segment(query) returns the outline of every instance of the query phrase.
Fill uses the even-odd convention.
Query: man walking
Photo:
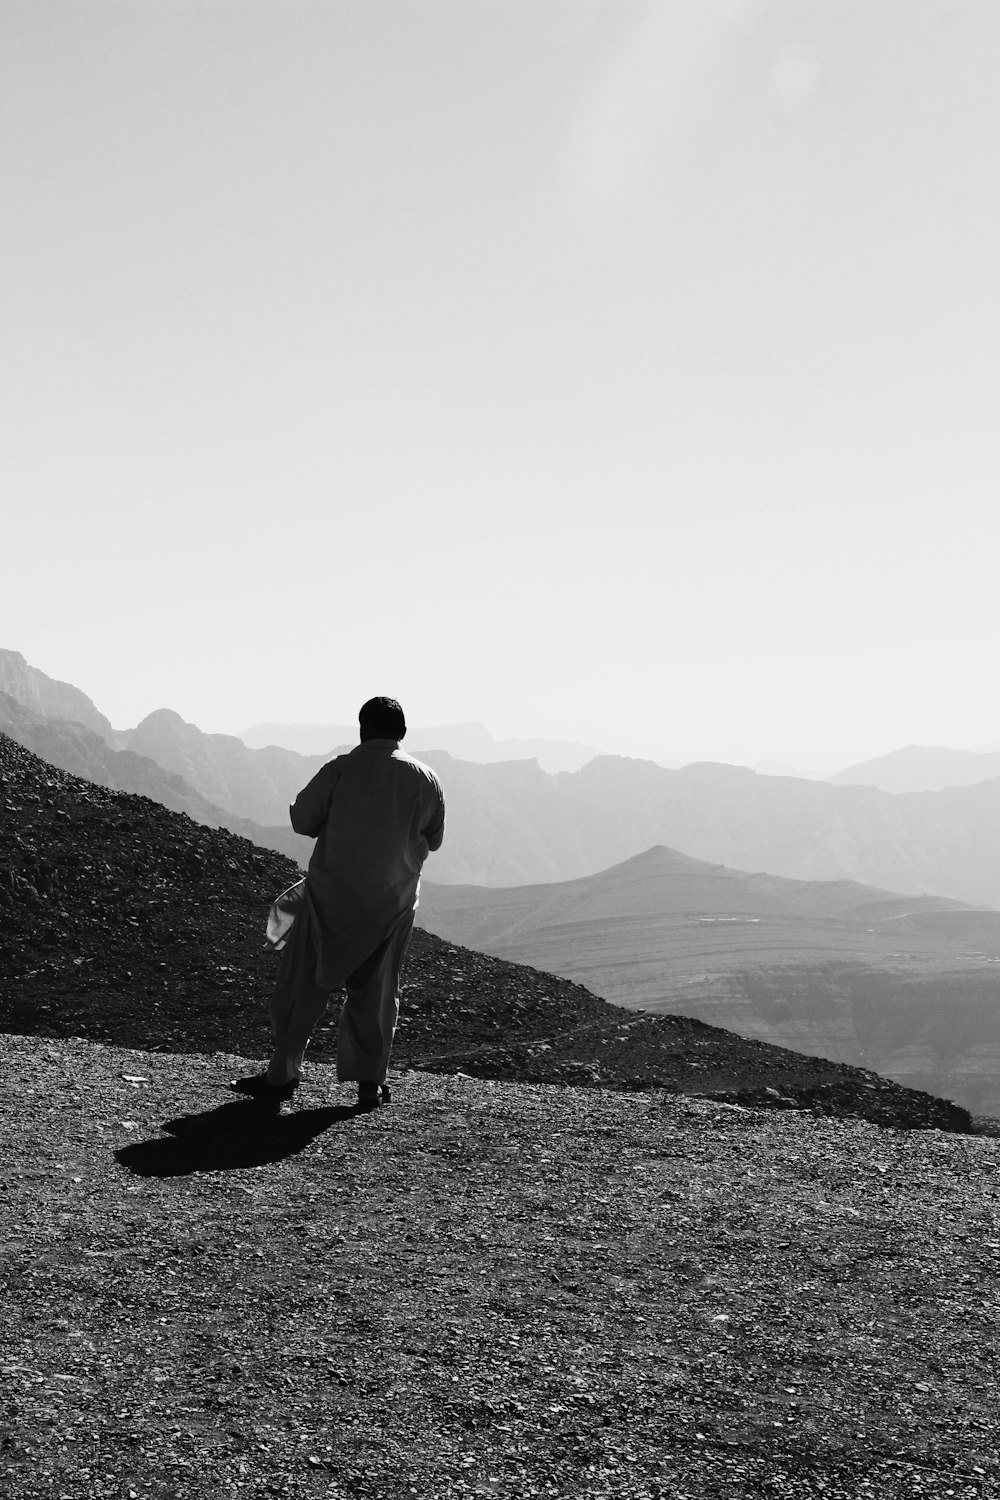
[[[428,854],[442,844],[445,816],[442,790],[433,770],[399,750],[406,728],[403,710],[393,698],[375,697],[360,708],[360,745],[324,765],[297,797],[289,812],[295,831],[317,839],[307,872],[305,898],[284,949],[271,1011],[275,1048],[266,1074],[254,1091],[282,1098],[296,1087],[309,1037],[325,1011],[331,990],[346,989],[339,1022],[337,1060],[338,1081],[357,1081],[359,1106],[376,1107],[388,1094],[386,1075],[399,1007],[399,979],[414,920],[421,868]]]

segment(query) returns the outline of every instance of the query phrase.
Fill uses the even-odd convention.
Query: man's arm
[[[433,852],[440,848],[443,841],[445,824],[445,808],[443,794],[438,786],[437,793],[437,804],[429,820],[424,826],[421,831],[428,845],[429,850]]]
[[[300,792],[288,810],[293,831],[308,837],[317,837],[325,824],[329,810],[330,796],[338,774],[336,760],[325,764]]]

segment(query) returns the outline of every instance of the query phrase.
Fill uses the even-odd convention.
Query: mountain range
[[[659,843],[712,863],[804,880],[849,879],[903,893],[932,894],[981,905],[1000,905],[1000,778],[933,791],[892,794],[873,787],[758,774],[747,768],[704,762],[673,770],[652,762],[607,755],[596,757],[575,772],[546,773],[535,759],[473,764],[436,749],[421,754],[442,776],[448,805],[449,835],[432,868],[435,881],[496,886],[567,880],[597,873]],[[187,797],[189,814],[221,826],[235,818],[255,840],[305,862],[311,846],[288,829],[287,806],[325,760],[276,746],[250,749],[236,735],[206,734],[169,709],[156,710],[133,729],[116,732],[82,692],[46,678],[15,652],[0,652],[0,688],[49,723],[44,749],[38,724],[25,742],[75,774],[92,775],[86,764],[101,760],[92,743],[83,759],[80,734],[64,726],[75,721],[102,737],[110,750],[131,752],[143,762],[108,761],[110,783],[155,797],[162,796],[162,769],[185,785],[171,784],[173,798]],[[12,723],[6,731],[16,737],[27,730]]]
[[[46,716],[29,708],[6,692],[0,691],[0,731],[53,765],[102,786],[147,797],[206,826],[227,829],[264,847],[273,848],[299,861],[307,861],[312,842],[299,837],[288,826],[268,828],[216,805],[179,775],[168,770],[153,759],[129,749],[117,749],[99,733],[78,721]]]
[[[574,980],[621,1006],[696,1018],[760,1040],[875,1070],[904,1084],[958,1100],[977,1113],[1000,1115],[1000,912],[933,897],[906,897],[847,881],[796,881],[728,869],[657,847],[596,875],[573,881],[504,889],[423,883],[418,919],[423,928],[449,940]]]
[[[97,709],[90,698],[75,686],[52,678],[27,662],[20,653],[0,648],[0,690],[40,717],[80,724],[96,733],[110,745],[115,744],[116,736],[111,724]]]
[[[426,751],[443,750],[458,759],[479,763],[489,763],[508,760],[536,759],[545,772],[576,771],[601,752],[580,742],[531,738],[508,738],[496,741],[484,723],[468,722],[428,727],[410,727],[405,738],[408,752],[418,755]],[[251,749],[279,746],[307,756],[321,755],[327,760],[335,750],[357,743],[358,727],[356,720],[353,724],[322,725],[266,723],[253,726],[241,732],[239,738]]]
[[[654,763],[600,755],[575,772],[546,773],[535,760],[474,764],[435,749],[422,754],[442,775],[448,808],[448,838],[429,866],[420,920],[447,938],[579,979],[618,1003],[689,1015],[810,1054],[878,1067],[891,1076],[956,1096],[983,1113],[1000,1113],[992,1078],[1000,1075],[996,1027],[995,913],[975,909],[1000,903],[1000,780],[932,793],[891,794],[872,788],[758,775],[748,769],[708,763],[671,770]],[[0,653],[0,731],[59,767],[107,787],[140,794],[211,828],[222,828],[304,863],[312,846],[285,823],[288,803],[325,760],[276,746],[252,749],[235,736],[206,734],[169,710],[158,710],[132,730],[115,731],[85,695],[42,674],[11,652]]]
[[[782,761],[758,760],[751,768],[756,774],[825,782],[838,786],[870,786],[895,794],[970,785],[1000,777],[1000,751],[964,750],[938,746],[909,745],[887,754],[851,765],[836,772],[807,770]],[[413,754],[442,750],[456,759],[482,764],[534,758],[546,772],[576,771],[604,752],[577,742],[529,738],[495,740],[485,724],[474,722],[409,729],[406,748]],[[239,737],[249,748],[283,747],[307,756],[323,755],[328,758],[335,752],[356,742],[357,724],[314,725],[268,722],[243,730]],[[657,759],[656,764],[667,769],[680,769],[693,762]]]
[[[894,794],[925,791],[972,785],[1000,777],[1000,751],[980,752],[936,746],[909,745],[890,753],[850,766],[825,778],[833,785],[870,785]]]
[[[494,885],[532,884],[593,874],[659,843],[706,861],[798,879],[851,879],[889,890],[940,895],[981,905],[1000,905],[1000,779],[960,788],[895,796],[873,788],[758,775],[745,768],[703,762],[672,771],[654,763],[603,756],[571,775],[548,776],[532,761],[475,767],[437,753],[424,756],[443,778],[453,827],[432,876],[437,881]]]

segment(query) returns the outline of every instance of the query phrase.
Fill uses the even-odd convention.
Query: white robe
[[[396,740],[370,740],[325,765],[299,795],[289,811],[295,831],[317,839],[281,966],[270,1012],[275,1044],[266,1078],[278,1086],[298,1077],[311,1033],[326,1010],[330,991],[347,986],[338,1029],[338,1078],[380,1083],[385,1077],[398,1015],[399,979],[418,896],[420,869],[428,853],[441,845],[444,828],[444,799],[434,771],[400,752]]]
[[[316,983],[332,991],[388,937],[418,902],[420,871],[428,853],[440,847],[444,831],[444,798],[434,771],[401,751],[396,740],[368,740],[324,765],[297,797],[289,812],[295,831],[318,839],[308,868],[307,885],[317,956]]]

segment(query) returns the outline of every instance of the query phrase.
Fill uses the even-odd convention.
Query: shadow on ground
[[[182,1116],[164,1123],[165,1137],[131,1144],[115,1151],[115,1159],[136,1176],[169,1178],[207,1171],[225,1171],[252,1168],[283,1160],[302,1151],[315,1138],[332,1127],[356,1117],[361,1111],[356,1107],[332,1106],[281,1114],[278,1104],[243,1099],[202,1113]]]

